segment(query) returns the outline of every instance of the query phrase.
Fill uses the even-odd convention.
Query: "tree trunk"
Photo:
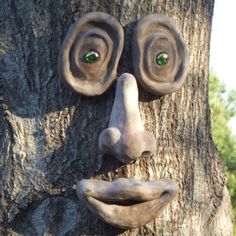
[[[178,1],[121,0],[113,1],[102,0],[80,1],[70,0],[46,1],[28,0],[10,1],[1,0],[0,16],[0,155],[0,235],[7,235],[133,235],[232,235],[232,223],[230,199],[226,187],[226,177],[211,137],[210,126],[210,114],[208,102],[208,72],[209,46],[214,0]],[[57,57],[67,31],[75,19],[90,11],[102,11],[111,14],[121,23],[125,30],[125,46],[118,70],[118,75],[124,72],[132,72],[131,48],[132,32],[136,22],[140,17],[153,13],[164,13],[173,19],[183,36],[189,51],[190,65],[187,81],[182,89],[169,95],[155,98],[140,87],[139,103],[142,119],[146,129],[152,132],[156,139],[157,151],[154,156],[148,159],[141,159],[130,165],[121,165],[114,159],[102,159],[98,146],[98,137],[101,131],[107,127],[114,97],[115,84],[104,94],[97,97],[86,97],[73,93],[60,83],[57,72]],[[119,177],[153,180],[168,178],[175,180],[181,188],[177,198],[152,222],[143,227],[126,231],[115,228],[97,219],[78,199],[75,193],[76,179],[95,178],[109,181]]]

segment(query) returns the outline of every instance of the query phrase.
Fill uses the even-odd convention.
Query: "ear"
[[[180,34],[174,25],[168,17],[160,14],[154,14],[145,17],[140,20],[134,30],[133,37],[132,51],[133,59],[133,64],[135,76],[142,86],[148,91],[157,95],[164,95],[175,91],[181,87],[185,81],[187,68],[187,51],[183,40]]]
[[[58,60],[58,71],[61,79],[73,90],[84,95],[91,96],[99,95],[105,92],[114,80],[116,76],[117,67],[123,49],[124,41],[124,35],[123,28],[116,19],[106,13],[98,12],[93,12],[85,15],[78,20],[69,30],[63,43]]]

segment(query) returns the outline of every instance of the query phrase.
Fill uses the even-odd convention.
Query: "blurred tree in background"
[[[227,185],[231,196],[233,208],[234,215],[234,219],[236,219],[236,136],[232,132],[229,122],[232,117],[236,116],[236,90],[227,91],[223,82],[213,73],[211,73],[209,81],[209,101],[211,109],[211,115],[212,135],[215,143],[219,152],[220,157],[222,158],[226,165],[226,169],[228,178],[228,183]],[[235,225],[235,233],[236,231],[236,223]]]

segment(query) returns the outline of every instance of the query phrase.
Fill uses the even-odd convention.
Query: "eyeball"
[[[148,91],[156,95],[164,95],[178,90],[183,84],[186,78],[188,58],[187,57],[187,50],[184,42],[180,34],[172,22],[167,16],[159,14],[154,14],[142,18],[135,27],[133,35],[132,54],[133,65],[135,76],[141,85]]]
[[[98,12],[93,12],[87,14],[80,18],[72,26],[69,30],[66,36],[59,54],[58,61],[58,73],[63,82],[76,92],[89,96],[99,95],[105,92],[115,79],[119,60],[123,49],[124,41],[124,35],[123,28],[116,19],[106,13]]]

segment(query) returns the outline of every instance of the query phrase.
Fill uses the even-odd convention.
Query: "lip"
[[[134,228],[142,226],[148,223],[158,216],[166,205],[175,197],[178,192],[178,186],[174,181],[170,180],[145,181],[133,179],[127,179],[121,178],[111,182],[93,179],[86,179],[82,180],[77,183],[77,194],[83,203],[96,215],[105,222],[120,228]]]

